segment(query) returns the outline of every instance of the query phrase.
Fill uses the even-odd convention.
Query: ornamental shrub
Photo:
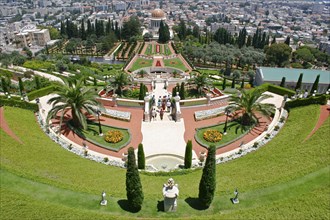
[[[42,88],[38,90],[35,90],[27,94],[27,96],[30,101],[36,99],[36,98],[44,96],[49,94],[53,92],[55,88],[55,87],[51,85],[52,86],[49,86]]]
[[[185,83],[183,82],[182,81],[179,93],[179,95],[181,99],[181,100],[185,100]]]
[[[198,197],[201,204],[206,208],[208,208],[211,204],[214,197],[214,195],[216,188],[216,164],[215,155],[216,149],[214,145],[211,145],[208,150],[208,154],[207,157],[200,182],[199,187],[199,193]]]
[[[300,73],[300,75],[297,82],[295,89],[296,90],[301,89],[302,81],[303,77],[303,73]]]
[[[23,82],[21,77],[18,77],[19,87],[20,93],[22,97],[24,91],[24,87]]]
[[[117,143],[124,139],[123,138],[124,136],[122,132],[118,130],[110,130],[105,134],[104,139],[105,141],[111,143]]]
[[[310,94],[313,94],[316,89],[317,92],[318,88],[318,87],[320,75],[317,75],[317,76],[313,84],[311,89]]]
[[[144,152],[143,145],[141,142],[138,146],[138,169],[145,169],[145,156]]]
[[[185,169],[187,169],[191,168],[192,164],[192,141],[190,140],[189,139],[186,145],[185,156],[184,161],[184,165]]]
[[[318,96],[312,96],[308,98],[302,99],[298,99],[286,102],[284,108],[288,110],[291,108],[293,108],[301,106],[305,106],[314,104],[325,105],[327,103],[327,99],[328,99],[326,95],[322,95]]]
[[[131,146],[128,150],[127,162],[126,183],[126,191],[128,203],[130,208],[134,211],[139,211],[141,208],[144,198],[141,181],[140,180],[139,173],[136,164],[134,149]]]

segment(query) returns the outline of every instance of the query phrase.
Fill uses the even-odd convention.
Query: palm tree
[[[94,114],[100,103],[95,99],[94,94],[89,91],[93,88],[86,89],[83,84],[83,79],[79,79],[78,81],[74,80],[70,81],[64,78],[64,85],[59,85],[56,89],[57,96],[52,98],[48,100],[48,104],[52,104],[52,109],[48,113],[46,122],[48,123],[50,119],[54,117],[61,111],[60,125],[60,129],[61,128],[63,117],[69,110],[71,110],[73,123],[75,127],[80,128],[87,129],[87,121],[84,112],[86,112],[89,114]]]
[[[256,113],[258,112],[266,116],[270,116],[273,112],[275,106],[272,104],[261,103],[261,101],[266,99],[272,97],[271,95],[262,94],[261,90],[256,89],[252,91],[250,91],[242,90],[240,96],[232,96],[228,107],[234,112],[236,112],[236,115],[241,113],[240,123],[243,127],[252,125],[255,122],[259,122],[258,117],[257,119]]]
[[[206,86],[208,86],[210,84],[206,74],[200,74],[193,78],[194,85],[195,83],[199,94],[203,93],[202,92],[202,89]]]
[[[116,88],[116,92],[120,97],[122,94],[122,87],[128,84],[129,80],[128,75],[124,72],[120,72],[118,73],[111,79],[110,80],[111,87],[112,86]]]

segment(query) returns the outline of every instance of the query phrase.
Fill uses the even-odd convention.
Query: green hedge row
[[[291,108],[293,108],[297,107],[310,105],[315,104],[324,105],[326,104],[328,99],[329,99],[329,96],[325,95],[321,95],[316,97],[310,96],[312,97],[302,99],[298,99],[286,102],[284,108],[288,110]]]
[[[268,91],[282,96],[287,95],[290,97],[296,94],[296,92],[292,90],[275,85],[269,84],[270,83],[266,83],[256,88],[259,90],[263,92],[264,92]]]
[[[27,96],[30,101],[43,96],[47,95],[51,93],[55,90],[55,86],[54,85],[50,85],[52,86],[49,86],[42,88],[38,90],[35,90],[27,94]]]
[[[38,111],[38,105],[34,103],[31,103],[15,99],[8,99],[7,97],[1,96],[0,97],[0,106],[9,106],[21,108],[34,111]]]

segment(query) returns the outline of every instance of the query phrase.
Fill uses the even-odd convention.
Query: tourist
[[[152,119],[155,120],[156,120],[157,114],[156,110],[154,109],[156,108],[153,108],[152,113]]]
[[[163,109],[160,109],[160,119],[163,120],[163,117],[164,113]]]
[[[169,99],[166,104],[167,108],[167,111],[170,112],[171,103]]]
[[[159,96],[157,105],[158,109],[161,107],[161,101],[162,103],[161,99],[161,96]]]

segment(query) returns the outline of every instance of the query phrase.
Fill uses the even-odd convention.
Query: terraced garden
[[[217,166],[217,188],[215,198],[210,208],[206,210],[199,210],[196,204],[196,198],[198,194],[198,185],[201,175],[201,170],[193,171],[183,175],[172,175],[181,190],[178,202],[178,211],[174,213],[165,213],[161,211],[162,189],[162,184],[167,181],[168,176],[156,176],[141,174],[141,179],[145,197],[142,209],[137,214],[127,211],[125,184],[125,170],[100,164],[79,157],[63,149],[49,139],[39,127],[32,112],[15,108],[5,107],[5,118],[10,127],[21,140],[23,144],[17,142],[0,129],[1,145],[1,164],[0,169],[1,198],[1,219],[102,219],[153,218],[234,219],[330,219],[329,197],[330,189],[330,154],[328,144],[328,137],[330,126],[329,118],[319,130],[308,140],[303,142],[315,125],[319,116],[319,106],[309,106],[291,110],[289,118],[281,132],[274,139],[261,149],[242,158]],[[240,204],[232,205],[230,200],[236,187],[240,190]],[[103,208],[99,204],[103,189],[107,192],[108,205]]]
[[[174,58],[172,59],[164,59],[164,63],[166,67],[173,67],[179,69],[183,71],[188,71],[188,69],[186,67],[179,58]]]

